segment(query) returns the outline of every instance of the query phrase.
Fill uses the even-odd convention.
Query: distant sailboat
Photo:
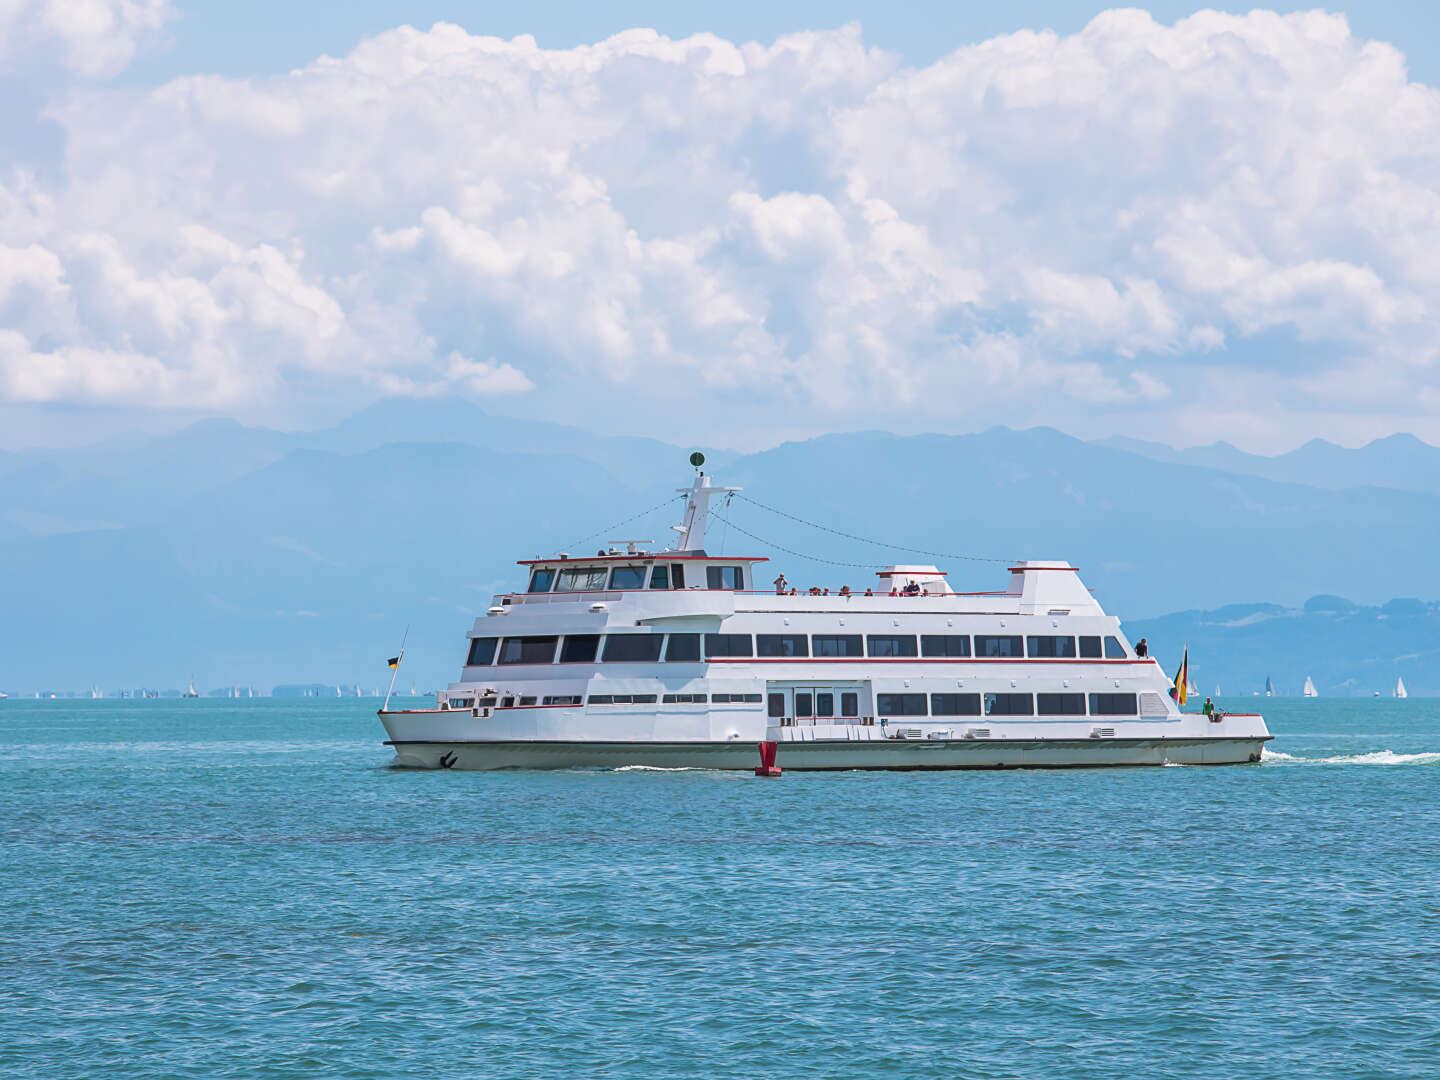
[[[1318,693],[1310,677],[1307,675],[1304,685],[1303,692],[1303,696],[1307,698],[1313,698],[1318,697]]]
[[[1217,683],[1214,692],[1213,696],[1218,698],[1222,693],[1220,684]]]
[[[198,693],[196,690],[193,675],[190,678],[187,690],[182,695],[183,698],[198,698]]]
[[[1397,676],[1397,682],[1393,692],[1393,696],[1398,699],[1408,698],[1408,692],[1403,682],[1403,678]]]
[[[1265,684],[1264,696],[1269,697],[1274,696],[1274,689],[1270,677],[1267,676]]]
[[[1193,679],[1189,681],[1187,689],[1187,695],[1194,696],[1198,696],[1199,692],[1198,687],[1194,684]]]

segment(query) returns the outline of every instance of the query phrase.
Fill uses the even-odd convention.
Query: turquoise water
[[[1440,701],[1266,701],[1279,758],[1258,767],[936,774],[790,774],[778,780],[698,772],[422,773],[391,770],[371,701],[0,702],[0,1077],[824,1077],[1430,1077],[1440,1065]]]

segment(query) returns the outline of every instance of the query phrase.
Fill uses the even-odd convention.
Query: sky
[[[1401,430],[1440,441],[1440,17],[1418,3],[1370,3],[1351,12],[1105,8],[1083,4],[675,4],[193,3],[176,0],[0,1],[0,448],[66,444],[166,430],[210,414],[286,428],[324,426],[382,396],[468,397],[482,410],[529,414],[600,430],[749,448],[832,430],[965,431],[1046,423],[1085,438],[1121,434],[1185,445],[1221,440],[1272,453],[1319,436],[1352,445]]]

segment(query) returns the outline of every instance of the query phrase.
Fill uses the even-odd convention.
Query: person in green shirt
[[[1206,697],[1202,711],[1207,718],[1214,719],[1215,707],[1210,697]]]

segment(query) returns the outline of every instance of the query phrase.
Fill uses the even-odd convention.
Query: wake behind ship
[[[470,632],[463,671],[428,709],[379,711],[399,766],[468,769],[650,766],[750,769],[763,757],[785,769],[939,769],[1256,763],[1270,735],[1260,714],[1184,714],[1170,694],[1170,681],[1154,659],[1136,655],[1114,616],[1106,615],[1068,563],[1030,560],[1013,565],[1004,591],[956,594],[933,565],[892,565],[878,572],[876,586],[861,593],[804,594],[788,588],[756,589],[766,558],[709,555],[704,547],[712,497],[741,490],[713,486],[699,454],[675,548],[647,552],[638,541],[585,558],[564,553],[520,561],[530,574],[523,591],[498,595]]]

